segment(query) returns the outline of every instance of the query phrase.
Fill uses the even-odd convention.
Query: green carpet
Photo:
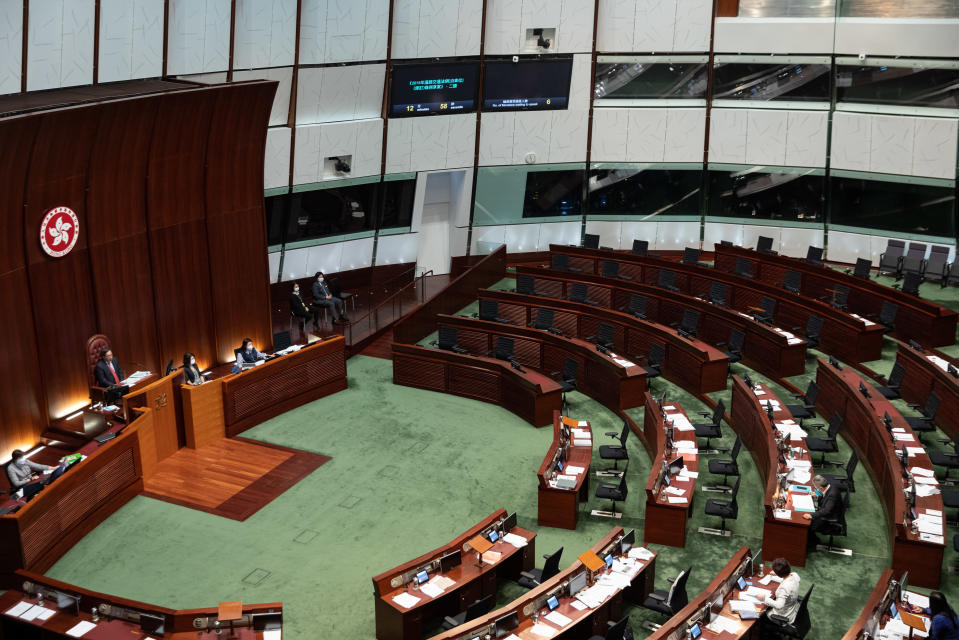
[[[332,460],[243,523],[138,496],[83,539],[48,572],[51,577],[91,589],[173,608],[211,607],[223,600],[284,603],[284,639],[373,638],[372,576],[441,545],[499,507],[519,511],[519,525],[537,531],[537,556],[564,547],[563,568],[616,524],[642,530],[649,457],[635,436],[630,438],[629,496],[622,521],[590,517],[589,510],[609,503],[583,504],[579,529],[568,531],[536,526],[536,471],[552,437],[550,429],[535,429],[507,411],[485,403],[393,385],[391,362],[357,355],[348,362],[349,389],[287,413],[244,433],[248,437],[331,456]],[[848,519],[849,536],[841,543],[855,551],[852,557],[810,553],[807,566],[799,569],[804,589],[817,585],[810,603],[815,625],[808,639],[838,639],[856,618],[890,556],[882,509],[869,477],[860,466]],[[700,592],[740,545],[761,547],[763,482],[745,448],[739,460],[743,477],[738,520],[726,523],[734,535],[725,539],[697,533],[698,526],[719,524],[702,513],[708,494],[696,494],[685,549],[657,546],[657,587],[687,566],[694,567],[687,587],[691,597]],[[604,431],[618,431],[622,424],[615,415],[584,395],[572,393],[570,414],[593,421],[596,447],[604,443]],[[691,416],[709,408],[679,388],[660,379],[654,383],[657,393],[667,390],[669,401],[680,402]],[[958,560],[949,545],[943,569],[943,591],[959,601],[959,580],[945,569]],[[923,295],[959,309],[958,291],[924,284]],[[884,375],[890,370],[896,352],[888,340],[881,360],[867,365]],[[639,624],[656,616],[638,607],[629,612],[638,639],[649,635]],[[504,604],[522,593],[515,584],[503,583],[497,599]],[[802,389],[814,374],[814,351],[807,360],[807,374],[789,380]],[[709,476],[704,458],[699,485],[721,482]],[[735,435],[727,424],[723,444],[730,447]],[[844,442],[836,460],[847,460],[850,448]],[[787,391],[768,380],[783,401]],[[710,396],[729,402],[728,390]],[[642,408],[628,412],[640,424]],[[736,373],[750,371],[736,364]]]

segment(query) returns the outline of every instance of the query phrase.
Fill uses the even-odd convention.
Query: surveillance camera
[[[866,58],[866,54],[864,53],[859,53],[858,55],[858,59],[863,62]]]
[[[548,49],[550,47],[551,41],[539,35],[537,42],[537,46],[544,49]]]
[[[519,56],[515,55],[513,56],[512,57],[512,61],[513,63],[517,63],[519,60]]]

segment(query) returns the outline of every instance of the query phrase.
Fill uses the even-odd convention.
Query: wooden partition
[[[451,282],[441,292],[424,304],[397,321],[393,328],[394,341],[399,343],[414,344],[436,330],[436,315],[444,313],[449,314],[458,311],[475,300],[476,291],[480,288],[489,287],[505,277],[506,273],[506,245],[501,245],[497,250],[485,257]]]
[[[583,421],[583,426],[579,426],[580,421],[561,416],[559,411],[554,411],[553,420],[553,439],[537,472],[537,525],[575,530],[578,522],[579,504],[589,500],[589,479],[592,454],[592,446],[575,445],[575,438],[566,439],[563,435],[563,424],[570,428],[581,428],[588,432],[592,442],[592,431],[588,421]],[[569,474],[565,467],[572,466],[584,468],[583,472],[577,474],[576,486],[567,489],[553,486],[554,474]],[[563,461],[564,470],[560,471],[556,464]]]
[[[848,310],[864,316],[878,316],[886,300],[898,306],[895,324],[895,335],[902,340],[914,339],[922,345],[941,346],[954,344],[959,313],[930,301],[904,293],[882,283],[878,279],[868,280],[822,265],[816,265],[801,259],[761,252],[736,246],[715,244],[715,269],[733,273],[738,257],[752,261],[754,275],[757,280],[767,283],[782,283],[788,269],[802,274],[800,290],[803,296],[815,299],[831,296],[837,285],[849,287]]]
[[[141,408],[150,408],[152,416],[150,427],[140,426],[140,441],[141,461],[144,481],[153,475],[157,464],[179,450],[178,436],[177,399],[173,384],[180,376],[180,372],[174,372],[141,388],[137,387],[123,398],[125,415],[130,416],[133,410]]]
[[[900,395],[907,402],[923,406],[930,393],[936,393],[941,401],[936,414],[935,423],[954,441],[959,441],[959,379],[947,371],[950,365],[959,371],[959,363],[956,359],[936,350],[928,349],[924,351],[918,351],[901,342],[898,345],[897,360],[905,369],[905,374],[900,387]]]

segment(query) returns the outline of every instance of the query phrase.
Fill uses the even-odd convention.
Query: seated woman
[[[800,577],[792,571],[788,561],[781,557],[775,559],[772,564],[773,573],[782,580],[773,594],[765,598],[764,604],[768,607],[761,621],[761,637],[770,637],[777,626],[791,624],[795,621],[800,605],[799,591]]]
[[[301,326],[305,327],[306,320],[312,318],[315,328],[317,324],[317,318],[318,312],[309,308],[303,300],[300,294],[300,289],[298,284],[294,283],[292,292],[290,298],[290,310],[292,314],[301,320]]]
[[[191,353],[186,353],[183,358],[184,383],[190,385],[200,385],[205,382],[203,375],[196,364],[195,354]]]
[[[33,462],[28,459],[22,450],[17,449],[12,452],[11,461],[7,466],[7,473],[11,488],[11,493],[27,485],[36,480],[40,477],[40,473],[53,470],[53,467]]]

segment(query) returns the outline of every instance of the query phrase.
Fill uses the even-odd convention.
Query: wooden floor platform
[[[223,439],[199,449],[183,448],[159,464],[155,473],[146,481],[142,495],[152,498],[240,521],[248,518],[330,459],[329,457],[240,437]]]

